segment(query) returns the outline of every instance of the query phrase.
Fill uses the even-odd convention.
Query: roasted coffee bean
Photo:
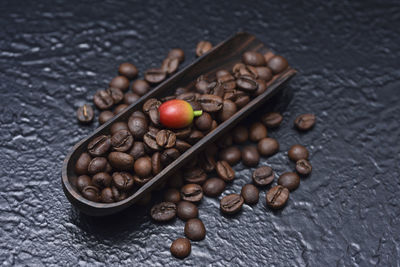
[[[111,188],[114,200],[116,201],[120,201],[126,199],[127,195],[127,193],[120,190],[115,186],[112,186]],[[150,196],[151,198],[151,194],[149,194]],[[139,202],[138,200],[137,204]]]
[[[137,175],[141,177],[147,177],[151,174],[152,170],[152,168],[151,159],[148,157],[142,157],[138,159],[137,159],[134,164],[134,170]]]
[[[257,81],[258,87],[254,94],[254,96],[258,96],[265,92],[267,90],[267,86],[265,81],[260,79],[255,80]]]
[[[231,215],[236,213],[240,211],[244,202],[244,200],[242,196],[238,194],[231,194],[222,198],[220,202],[220,208],[223,213]]]
[[[212,123],[210,131],[211,131],[217,128],[218,127],[218,123],[214,120],[213,119]]]
[[[195,85],[196,91],[201,94],[209,94],[209,93],[211,89],[209,86],[210,84],[209,82],[205,80],[203,76],[200,76],[197,80],[196,84]]]
[[[147,119],[146,115],[141,111],[139,110],[134,111],[131,115],[131,117],[138,117],[143,119],[147,121],[145,122],[148,122]]]
[[[220,97],[215,95],[211,95],[205,94],[200,96],[199,96],[197,100],[202,106],[204,111],[209,112],[216,112],[223,108],[223,99]]]
[[[185,236],[194,241],[199,241],[204,239],[206,234],[206,230],[204,225],[202,221],[201,220],[197,218],[192,218],[194,219],[189,219],[186,223],[184,229]]]
[[[203,169],[197,167],[195,168],[189,169],[184,171],[184,179],[186,183],[197,184],[202,184],[206,181],[207,177],[207,175],[203,170]]]
[[[87,149],[88,147],[88,152],[93,156],[101,156],[108,152],[111,146],[111,141],[109,137],[105,135],[101,135],[97,137],[96,137],[90,142],[89,143]]]
[[[137,141],[135,142],[134,142],[130,151],[129,154],[133,156],[134,158],[134,160],[136,160],[141,157],[145,156],[146,152],[145,151],[145,146],[143,142]]]
[[[121,152],[124,152],[128,151],[131,147],[133,143],[133,138],[131,134],[128,130],[122,129],[112,135],[111,139],[111,143],[113,150]]]
[[[161,70],[165,72],[170,75],[177,71],[177,70],[179,66],[179,59],[175,58],[169,58],[167,57],[162,63]]]
[[[151,109],[149,112],[149,116],[150,120],[155,126],[159,126],[160,124],[160,115],[158,109]]]
[[[231,73],[227,70],[223,69],[219,70],[216,72],[216,78],[218,79],[226,75],[230,74]]]
[[[304,159],[301,159],[296,162],[296,171],[301,175],[305,176],[310,174],[312,170],[312,166],[308,160]]]
[[[246,64],[254,66],[261,66],[265,65],[265,61],[264,56],[260,53],[253,51],[246,51],[242,56],[242,61]]]
[[[116,106],[114,110],[114,114],[116,115],[120,113],[125,110],[128,106],[127,104],[119,104],[121,105]]]
[[[166,202],[171,202],[177,204],[179,201],[180,203],[181,198],[179,190],[178,190],[174,188],[169,188],[164,194],[163,200]],[[179,208],[179,205],[178,206]]]
[[[145,134],[148,130],[148,125],[146,119],[139,117],[131,115],[128,121],[128,127],[133,136],[134,139],[137,140],[142,140]]]
[[[204,135],[201,131],[195,130],[193,130],[187,138],[187,142],[192,145],[193,145],[198,142],[198,141],[204,137]]]
[[[94,202],[98,202],[99,200],[99,189],[97,187],[93,186],[86,186],[82,191],[82,196],[87,199]]]
[[[112,135],[113,135],[119,131],[121,130],[125,130],[129,131],[129,129],[127,123],[122,121],[123,122],[116,122],[111,125],[110,131]]]
[[[176,217],[176,206],[174,203],[170,202],[162,202],[153,206],[150,212],[152,219],[159,222],[163,222],[171,220]]]
[[[270,138],[266,137],[268,138],[264,138],[259,141],[257,147],[258,152],[263,156],[271,156],[275,154],[279,151],[279,144],[277,140],[273,138]]]
[[[300,184],[300,178],[297,173],[293,172],[285,172],[280,176],[278,180],[278,184],[283,186],[291,191],[293,191],[298,188],[298,187]]]
[[[175,148],[171,148],[164,150],[161,155],[161,162],[163,166],[166,166],[172,162],[180,156],[180,152]]]
[[[160,152],[156,152],[152,155],[151,160],[152,173],[154,176],[157,175],[160,171],[161,173],[162,168],[161,159],[161,154]]]
[[[273,187],[267,192],[266,197],[266,202],[269,207],[273,209],[278,209],[284,207],[289,197],[289,190],[281,185],[278,185]]]
[[[275,128],[279,126],[283,120],[283,118],[281,114],[277,112],[270,112],[261,117],[261,121],[266,127],[271,128]]]
[[[221,84],[224,89],[224,91],[234,90],[236,87],[236,82],[234,77],[229,73],[225,75],[218,78],[217,81]]]
[[[233,66],[232,71],[235,77],[237,77],[241,76],[241,69],[246,67],[246,65],[242,63],[237,63]]]
[[[156,137],[156,133],[150,131],[146,133],[143,138],[144,142],[147,146],[153,150],[157,151],[163,149],[157,144]]]
[[[96,174],[95,174],[92,179],[92,184],[98,187],[99,188],[109,187],[111,185],[112,179],[111,175],[105,172],[100,172]]]
[[[191,245],[189,239],[185,238],[178,238],[171,244],[170,249],[171,254],[176,257],[182,259],[188,256],[191,252]]]
[[[268,185],[273,182],[275,175],[274,177],[274,173],[271,167],[267,166],[261,166],[254,171],[252,177],[254,183],[258,186],[264,186]]]
[[[196,101],[196,93],[192,92],[188,92],[177,96],[176,99],[184,100],[187,101]]]
[[[134,161],[134,158],[129,154],[121,152],[112,152],[108,154],[108,159],[112,167],[118,170],[132,170]]]
[[[112,107],[114,103],[114,101],[107,91],[104,90],[100,90],[96,92],[93,98],[94,103],[96,106],[98,108],[102,110],[108,109]]]
[[[193,218],[197,218],[198,216],[198,209],[196,205],[190,202],[186,201],[179,201],[181,202],[177,203],[177,216],[182,220],[186,221]]]
[[[165,148],[170,148],[175,146],[176,141],[176,137],[175,133],[169,130],[162,130],[158,132],[156,136],[156,141],[159,146]]]
[[[181,188],[181,196],[183,200],[191,202],[198,202],[202,199],[203,195],[202,187],[200,185],[196,184],[187,184]]]
[[[202,187],[203,191],[206,196],[212,197],[216,197],[220,195],[224,190],[226,186],[226,185],[225,181],[219,178],[213,177],[215,178],[210,178],[205,181]]]
[[[190,91],[188,88],[180,87],[178,87],[175,91],[175,96],[178,96],[182,94],[186,93]]]
[[[212,44],[208,41],[201,41],[197,44],[196,49],[196,55],[199,57],[209,52],[212,48]]]
[[[228,100],[235,101],[237,97],[236,90],[234,89],[232,90],[225,90],[224,93],[223,98],[224,100]]]
[[[92,185],[92,183],[91,178],[87,175],[82,175],[78,177],[76,181],[76,186],[79,192],[83,192],[81,191],[87,186]]]
[[[294,145],[293,145],[288,152],[288,156],[292,161],[296,162],[301,159],[308,159],[309,153],[307,149],[303,146],[298,144]]]
[[[212,118],[210,114],[206,112],[203,112],[201,116],[197,117],[195,120],[195,126],[201,131],[207,131],[211,129],[213,119]]]
[[[86,104],[85,104],[77,109],[77,118],[80,123],[86,124],[92,122],[94,117],[94,113],[93,109],[90,105]]]
[[[242,96],[237,97],[234,103],[235,103],[238,109],[240,109],[245,106],[250,102],[250,97],[246,95]]]
[[[219,139],[217,142],[218,147],[222,148],[226,148],[232,146],[233,142],[233,138],[230,134],[226,135]]]
[[[256,67],[249,65],[243,65],[245,64],[241,65],[239,69],[236,73],[236,77],[245,76],[250,76],[257,80],[258,76],[258,73]]]
[[[208,84],[208,88],[209,94],[217,96],[222,98],[225,92],[225,90],[223,84],[217,81],[215,81]]]
[[[102,157],[94,157],[90,162],[88,166],[88,173],[91,174],[95,174],[101,172],[110,172],[111,170],[110,166],[106,158]]]
[[[228,182],[232,181],[235,177],[235,172],[229,164],[225,161],[218,161],[216,167],[216,171],[219,177],[225,181]]]
[[[115,202],[114,198],[113,193],[110,187],[108,187],[104,188],[101,192],[100,197],[101,202],[106,203],[110,203]]]
[[[273,75],[271,71],[268,67],[257,67],[255,68],[257,73],[258,78],[268,82],[269,81],[272,79]]]
[[[144,80],[138,79],[133,82],[131,88],[132,92],[140,96],[142,96],[149,92],[150,88],[150,87],[149,83]]]
[[[237,86],[241,89],[247,92],[255,92],[258,88],[258,84],[256,80],[253,77],[249,76],[243,75],[239,77],[238,78],[236,81]]]
[[[123,63],[119,66],[118,73],[123,76],[124,76],[130,80],[132,80],[137,77],[138,73],[138,70],[136,66],[130,63],[129,63],[125,62],[127,63]]]
[[[190,148],[191,148],[191,145],[188,143],[184,141],[177,139],[175,144],[175,148],[179,150],[178,151],[182,154],[183,153]]]
[[[258,162],[259,163],[260,156],[257,150],[256,146],[245,146],[242,150],[241,156],[242,154],[242,160],[243,164],[249,167],[252,167],[257,166]]]
[[[259,197],[259,190],[254,185],[250,184],[246,184],[246,185],[242,187],[241,194],[241,195],[243,198],[245,203],[249,205],[252,205],[258,203]]]
[[[147,70],[144,75],[144,79],[151,84],[157,84],[165,80],[166,78],[167,73],[163,70],[161,69],[153,68],[148,70]]]
[[[170,187],[177,188],[181,188],[183,185],[183,175],[181,171],[176,171],[175,173],[168,178],[167,185]]]
[[[138,186],[142,186],[152,179],[152,177],[151,176],[147,177],[140,177],[136,175],[133,176],[134,182],[134,183],[138,185]]]
[[[249,133],[249,139],[254,142],[257,142],[262,139],[266,137],[267,137],[267,130],[265,126],[262,123],[256,122],[250,126]]]
[[[186,139],[191,133],[191,129],[192,128],[189,127],[185,128],[174,130],[174,132],[176,136],[177,139]]]
[[[165,102],[171,100],[176,99],[176,96],[174,95],[168,95],[170,96],[163,97],[161,98],[161,102]]]
[[[235,103],[229,100],[223,100],[223,106],[221,110],[219,111],[218,116],[219,120],[221,121],[225,121],[235,114],[237,110],[237,107]]]
[[[273,74],[277,74],[283,71],[289,67],[287,60],[281,56],[277,55],[275,56],[274,56],[268,61],[267,65],[271,70]]]
[[[129,87],[129,80],[124,76],[117,76],[113,78],[108,86],[121,89],[122,91],[126,91]]]
[[[264,54],[264,58],[267,63],[271,58],[275,56],[271,51],[268,51],[268,52]]]
[[[232,134],[233,138],[233,141],[237,144],[241,144],[247,141],[248,139],[248,131],[246,127],[241,125],[239,125],[234,129]]]
[[[132,92],[128,92],[126,93],[125,93],[123,101],[125,104],[130,105],[136,102],[140,97],[139,95]]]
[[[241,159],[241,153],[240,149],[234,146],[232,146],[224,149],[219,152],[219,159],[224,161],[228,162],[231,166],[237,164]]]
[[[158,109],[159,107],[162,103],[158,100],[154,98],[151,98],[147,100],[143,105],[143,112],[148,114],[150,110],[154,109]]]
[[[88,153],[84,152],[79,156],[79,157],[75,165],[75,173],[78,175],[88,174],[88,166],[92,159],[90,155]]]
[[[316,118],[314,114],[304,114],[300,115],[295,119],[294,124],[296,128],[302,131],[305,131],[310,129],[314,126],[316,119]]]
[[[215,169],[216,163],[214,156],[208,154],[203,152],[199,156],[199,164],[200,168],[204,170],[206,172],[211,172]]]
[[[180,63],[184,61],[185,56],[184,55],[184,51],[182,49],[178,48],[173,48],[175,49],[170,50],[167,57],[172,58],[178,58],[178,59]]]
[[[124,95],[122,91],[118,88],[111,87],[106,90],[106,91],[111,97],[113,100],[114,104],[117,104],[123,100]]]
[[[130,173],[126,172],[114,172],[112,176],[113,184],[120,190],[124,191],[128,191],[133,187],[134,183],[134,179],[132,175]]]
[[[104,124],[106,122],[110,120],[114,117],[114,113],[112,111],[106,110],[104,111],[103,111],[99,114],[99,118],[98,119],[100,124]]]

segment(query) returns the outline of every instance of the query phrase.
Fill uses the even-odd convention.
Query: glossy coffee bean
[[[93,156],[101,156],[107,153],[108,151],[111,147],[111,141],[109,137],[105,135],[101,135],[96,137],[91,141],[90,141],[87,148],[88,148],[88,152]]]
[[[130,151],[129,152],[130,155],[133,156],[134,160],[138,160],[137,159],[146,155],[145,146],[143,142],[137,141],[135,142],[134,142]]]
[[[184,55],[184,51],[182,49],[178,48],[173,48],[175,49],[170,50],[167,57],[172,58],[178,58],[178,59],[180,63],[184,61],[185,56]]]
[[[104,111],[103,111],[99,114],[99,118],[98,119],[100,124],[104,124],[106,122],[110,120],[114,117],[114,113],[112,111],[106,110]]]
[[[144,75],[145,80],[151,84],[157,84],[161,82],[166,79],[166,77],[167,73],[161,69],[153,68],[148,70],[147,70]]]
[[[256,146],[245,146],[242,150],[241,157],[242,155],[242,161],[245,166],[252,167],[257,166],[258,162],[259,164],[260,156],[257,150]]]
[[[247,141],[248,139],[248,131],[246,127],[241,125],[239,126],[238,126],[234,129],[232,134],[233,138],[233,141],[237,144],[241,144]]]
[[[256,70],[258,78],[263,80],[266,81],[270,81],[272,79],[273,75],[271,71],[268,67],[256,67]]]
[[[266,137],[267,137],[267,130],[265,126],[262,123],[256,122],[250,126],[249,133],[249,139],[254,142],[257,142],[262,139]]]
[[[207,89],[208,87],[208,90],[209,94],[217,96],[222,98],[224,94],[224,87],[222,83],[217,81],[216,81],[209,83]]]
[[[175,146],[176,141],[176,137],[175,133],[169,130],[162,130],[158,132],[156,136],[156,141],[159,146],[165,148],[170,148]]]
[[[191,240],[195,241],[199,241],[204,239],[206,234],[206,230],[204,225],[202,221],[201,220],[197,218],[192,218],[194,219],[189,219],[186,223],[184,229],[185,236]]]
[[[171,148],[164,150],[161,154],[161,162],[163,166],[167,166],[180,156],[180,152],[175,148]]]
[[[180,203],[181,198],[179,190],[178,190],[174,188],[169,188],[164,194],[163,200],[166,202],[171,202],[177,204],[179,201]]]
[[[271,51],[269,51],[265,53],[264,56],[265,61],[268,62],[271,58],[275,56]]]
[[[271,70],[273,74],[277,74],[285,70],[289,66],[287,60],[281,56],[277,55],[273,57],[268,61],[267,65]]]
[[[285,206],[289,198],[289,190],[281,185],[278,185],[273,187],[267,192],[266,197],[266,202],[268,206],[269,207],[273,209],[279,209]]]
[[[144,134],[146,135],[143,136],[143,140],[146,145],[151,149],[154,151],[158,151],[162,149],[157,143],[156,138],[156,133],[150,131]]]
[[[126,122],[120,121],[122,122],[116,122],[112,124],[110,129],[111,135],[113,135],[119,131],[124,130],[130,131],[129,130],[128,126]],[[130,132],[129,133],[130,135]]]
[[[305,131],[310,129],[314,126],[316,119],[316,118],[314,114],[301,114],[303,115],[299,115],[294,121],[294,124],[296,128],[302,131]]]
[[[264,56],[260,53],[253,51],[246,51],[242,56],[242,61],[246,64],[254,66],[261,66],[265,65],[265,60]]]
[[[129,79],[124,76],[117,76],[113,78],[108,86],[121,89],[122,91],[126,91],[129,87]]]
[[[235,103],[229,100],[223,100],[223,106],[221,110],[219,111],[218,116],[219,120],[222,122],[227,120],[236,113],[237,109],[237,107]]]
[[[88,173],[91,174],[95,174],[101,172],[108,172],[110,171],[110,167],[108,162],[106,158],[102,157],[94,157],[90,162],[88,166]]]
[[[108,187],[111,185],[112,179],[111,175],[105,172],[99,172],[94,175],[92,179],[92,184],[97,187],[99,188],[103,188]]]
[[[242,187],[241,194],[241,195],[243,198],[245,203],[251,205],[258,203],[259,197],[259,190],[254,185],[250,184],[246,184],[246,185]]]
[[[142,108],[144,113],[148,114],[150,110],[154,109],[158,109],[162,103],[158,99],[154,98],[150,98],[144,103]]]
[[[177,216],[182,220],[186,221],[193,218],[197,218],[198,216],[198,209],[196,205],[190,202],[186,201],[180,201],[177,205]]]
[[[148,130],[148,125],[147,121],[143,118],[131,115],[128,121],[128,127],[132,135],[135,140],[141,140],[144,138],[143,137]]]
[[[196,93],[192,92],[188,92],[184,93],[180,95],[176,96],[176,99],[184,100],[189,102],[194,101],[196,101],[197,95]]]
[[[99,189],[97,187],[93,186],[86,186],[82,191],[82,196],[87,199],[94,202],[98,202],[99,200]]]
[[[196,49],[196,56],[200,57],[201,56],[209,52],[212,48],[212,44],[210,42],[206,41],[201,41],[197,44]]]
[[[203,169],[196,167],[184,171],[184,179],[186,183],[198,184],[202,184],[206,181],[207,177],[207,175],[204,171]]]
[[[281,114],[277,112],[270,112],[261,117],[261,121],[266,127],[271,128],[275,128],[279,126],[283,120],[283,118]]]
[[[308,160],[304,159],[301,159],[296,162],[296,171],[301,175],[305,176],[309,175],[312,171],[312,166]]]
[[[140,96],[142,96],[146,94],[150,90],[150,86],[148,82],[144,80],[138,79],[133,82],[131,88],[132,92]]]
[[[108,154],[108,159],[112,167],[116,169],[117,170],[126,170],[128,171],[133,169],[134,158],[129,154],[128,153],[120,152],[112,152]]]
[[[89,173],[88,172],[88,166],[90,162],[92,159],[90,155],[87,153],[85,152],[81,154],[76,162],[75,167],[75,172],[77,175],[81,175]]]
[[[151,176],[147,177],[140,177],[136,175],[133,176],[134,182],[134,183],[140,187],[144,185],[153,178]]]
[[[249,93],[254,92],[258,89],[258,84],[256,80],[253,77],[244,75],[239,77],[238,78],[236,81],[237,86],[242,90]]]
[[[76,182],[76,186],[79,192],[82,192],[83,188],[85,188],[87,186],[92,185],[92,183],[91,178],[87,175],[81,175],[77,178]]]
[[[238,109],[240,109],[245,106],[250,102],[250,97],[248,95],[244,95],[242,96],[238,96],[234,102],[236,105]]]
[[[134,168],[135,174],[136,174],[142,178],[147,177],[152,173],[152,167],[151,160],[149,157],[145,156],[145,157],[138,158],[134,163]]]
[[[202,199],[203,195],[202,187],[200,185],[196,184],[187,184],[181,188],[181,194],[182,200],[188,201],[191,202],[198,202]]]
[[[226,186],[226,185],[225,181],[219,178],[213,177],[215,178],[210,178],[205,181],[202,187],[203,191],[206,196],[212,197],[216,197],[220,195],[224,190]]]
[[[170,75],[177,71],[177,70],[179,66],[179,59],[175,58],[168,58],[167,56],[167,58],[163,60],[161,68],[162,72],[163,71]]]
[[[122,112],[127,108],[128,108],[128,105],[126,104],[121,104],[117,106],[116,106],[114,110],[114,114],[116,115]]]
[[[137,77],[138,73],[138,70],[136,66],[130,63],[129,63],[125,62],[127,63],[123,63],[119,66],[118,73],[123,76],[124,76],[130,80],[132,80]]]
[[[220,202],[220,208],[223,213],[231,215],[236,213],[240,211],[243,205],[244,201],[243,197],[241,195],[237,194],[231,194],[222,198]]]
[[[172,255],[178,258],[182,259],[188,256],[191,252],[191,244],[188,238],[178,238],[171,244],[170,251]]]
[[[139,95],[132,92],[127,92],[127,94],[126,92],[124,96],[123,103],[124,103],[128,105],[130,105],[136,102],[140,97]]]
[[[159,222],[163,222],[171,220],[176,217],[176,206],[174,203],[170,202],[162,202],[153,206],[150,212],[152,219]]]
[[[201,105],[204,111],[208,112],[210,113],[219,111],[223,106],[223,99],[220,97],[215,95],[205,94],[204,95],[200,95],[197,99],[197,103],[198,101]]]
[[[154,152],[151,158],[151,165],[152,173],[154,176],[161,172],[162,168],[161,159],[161,153],[159,152]]]
[[[291,191],[297,189],[300,184],[300,178],[297,173],[293,172],[285,172],[280,176],[278,180],[278,184],[283,186]]]
[[[235,172],[229,164],[225,161],[218,161],[216,167],[216,171],[219,177],[226,182],[231,182],[235,177]]]
[[[220,69],[222,70],[218,70],[216,73],[216,77],[217,79],[222,77],[226,75],[230,75],[230,72],[229,71],[225,69]]]
[[[267,166],[261,166],[254,171],[252,177],[254,183],[258,186],[264,186],[268,185],[273,182],[275,176],[273,171],[271,167]]]
[[[134,182],[134,178],[130,173],[126,172],[114,172],[112,176],[112,181],[116,188],[122,191],[128,191],[133,188]]]
[[[214,170],[216,166],[216,162],[214,156],[210,155],[209,155],[206,153],[201,153],[198,158],[199,165],[201,169],[208,173],[213,171]]]
[[[115,202],[115,201],[112,190],[110,187],[107,187],[103,189],[100,194],[100,201],[104,203],[111,203]]]
[[[256,91],[254,92],[254,96],[258,96],[265,92],[267,89],[267,85],[265,81],[261,79],[257,79],[256,81],[258,85],[258,87]]]
[[[210,114],[206,112],[203,112],[202,115],[196,118],[194,124],[195,122],[195,126],[201,131],[207,131],[211,129],[212,124],[213,120]]]
[[[177,139],[175,143],[175,148],[179,150],[178,151],[182,154],[183,153],[190,148],[191,148],[191,145],[188,143],[184,141]]]
[[[123,99],[124,95],[121,89],[112,87],[110,87],[105,91],[109,94],[113,100],[114,104],[116,104],[120,103]]]
[[[114,101],[107,91],[105,90],[100,90],[96,92],[93,98],[94,103],[96,106],[98,108],[102,110],[109,109],[113,106],[114,102]]]
[[[261,156],[271,156],[275,154],[279,151],[279,144],[277,140],[273,138],[272,138],[267,137],[260,140],[257,145],[257,149]]]
[[[79,122],[85,124],[92,122],[94,117],[94,112],[92,106],[87,104],[84,104],[84,105],[78,108],[76,115]]]
[[[112,135],[111,140],[111,145],[114,151],[125,152],[129,150],[131,147],[134,141],[132,136],[128,129],[121,129]]]
[[[288,152],[288,156],[292,161],[296,162],[301,159],[308,159],[309,153],[307,149],[303,146],[298,144],[294,145],[293,145]]]

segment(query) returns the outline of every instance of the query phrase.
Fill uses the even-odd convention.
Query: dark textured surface
[[[269,133],[281,143],[281,152],[266,161],[279,173],[295,168],[287,159],[286,152],[293,143],[300,142],[309,148],[314,169],[312,176],[302,181],[299,189],[292,194],[287,207],[279,212],[272,212],[264,206],[265,191],[261,192],[260,203],[253,207],[245,206],[240,214],[233,218],[223,217],[219,211],[219,201],[205,197],[200,206],[200,216],[208,230],[206,240],[192,243],[192,254],[182,262],[188,265],[215,265],[219,266],[268,264],[274,266],[400,266],[400,175],[399,116],[400,40],[396,31],[400,26],[400,8],[397,1],[349,1],[332,3],[309,1],[295,5],[288,1],[275,1],[263,4],[247,1],[241,3],[206,1],[190,4],[146,0],[142,3],[79,1],[0,1],[0,125],[0,175],[2,183],[0,191],[0,264],[5,265],[154,265],[174,265],[183,263],[169,255],[169,247],[173,239],[183,236],[183,222],[177,220],[170,224],[158,225],[150,221],[147,209],[130,209],[117,216],[106,218],[89,218],[74,211],[63,194],[60,182],[62,159],[71,146],[94,129],[97,123],[87,127],[78,126],[75,120],[75,108],[90,99],[96,90],[105,88],[120,63],[127,60],[135,63],[141,70],[158,65],[171,47],[182,47],[187,53],[186,64],[194,59],[195,46],[198,40],[205,39],[218,43],[240,29],[249,31],[286,57],[299,72],[287,92],[274,100],[281,103],[272,107],[283,112],[285,119],[280,129]],[[301,135],[291,127],[293,119],[301,112],[313,112],[319,117],[315,130]],[[251,170],[240,164],[236,168],[238,177],[225,193],[239,192],[242,185],[250,181]]]

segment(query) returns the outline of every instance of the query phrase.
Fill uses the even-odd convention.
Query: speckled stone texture
[[[399,143],[400,131],[400,39],[397,31],[400,27],[400,7],[398,1],[307,1],[302,3],[290,1],[186,1],[118,1],[0,1],[0,178],[0,265],[10,266],[41,265],[63,266],[106,265],[165,266],[169,265],[248,266],[400,266],[400,147]],[[287,158],[287,148],[298,142],[309,148],[314,169],[311,177],[302,180],[300,188],[293,193],[286,208],[275,213],[265,207],[265,190],[261,191],[259,204],[252,207],[245,205],[241,213],[231,219],[220,214],[218,199],[205,198],[200,205],[200,216],[208,230],[205,241],[192,242],[192,254],[182,262],[170,256],[169,247],[174,239],[183,236],[183,222],[179,220],[163,225],[150,222],[149,207],[130,209],[116,216],[104,218],[90,218],[75,211],[63,194],[60,181],[62,162],[67,151],[78,141],[98,126],[97,122],[85,127],[76,124],[75,111],[79,105],[90,101],[95,91],[106,87],[121,62],[132,61],[143,71],[147,68],[158,66],[170,48],[182,47],[187,54],[185,64],[193,60],[196,42],[204,38],[216,44],[239,30],[249,31],[287,58],[299,72],[288,89],[270,102],[269,108],[283,112],[285,119],[280,129],[269,132],[282,144],[280,153],[262,162],[272,166],[278,174],[295,168]],[[314,112],[318,118],[314,131],[302,134],[293,129],[293,119],[303,112]],[[251,170],[240,164],[235,167],[238,177],[223,194],[240,192],[241,186],[250,181]]]

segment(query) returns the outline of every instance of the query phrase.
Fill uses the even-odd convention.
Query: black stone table
[[[398,1],[144,1],[6,1],[0,1],[0,178],[0,265],[33,266],[123,265],[140,266],[192,265],[233,266],[400,266],[400,81],[400,37],[400,6]],[[72,208],[62,192],[60,177],[62,162],[67,151],[78,141],[97,127],[97,122],[87,127],[78,126],[75,117],[76,107],[90,101],[95,91],[106,87],[120,63],[127,61],[135,63],[141,71],[159,64],[171,47],[182,47],[186,53],[185,65],[194,60],[195,45],[202,38],[216,44],[239,30],[249,31],[287,58],[299,72],[288,89],[270,102],[269,108],[282,112],[285,118],[282,127],[268,134],[278,139],[281,145],[280,153],[262,162],[271,165],[278,174],[294,169],[287,157],[288,147],[299,142],[309,148],[314,169],[311,177],[302,180],[285,209],[274,213],[265,206],[265,189],[260,193],[260,202],[252,207],[246,205],[238,216],[227,218],[220,214],[218,199],[205,198],[200,205],[200,216],[207,229],[206,240],[192,243],[192,254],[182,262],[171,256],[168,248],[174,239],[183,236],[183,221],[177,220],[169,224],[154,224],[149,217],[149,207],[130,209],[116,216],[104,218],[91,218],[80,214]],[[293,129],[293,119],[303,112],[313,112],[319,117],[315,129],[302,135]],[[252,170],[239,163],[235,168],[238,177],[223,193],[239,192],[241,186],[250,181]]]

